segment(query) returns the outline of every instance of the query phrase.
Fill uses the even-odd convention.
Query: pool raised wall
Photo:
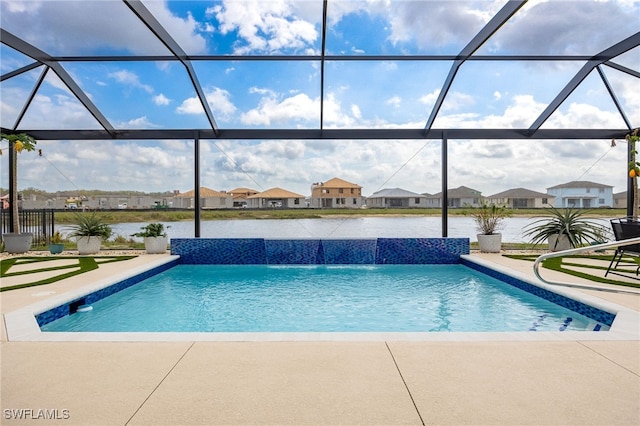
[[[460,263],[460,256],[470,252],[469,238],[387,238],[365,239],[313,239],[287,240],[253,238],[212,238],[182,239],[171,239],[171,254],[179,255],[181,264],[222,264],[226,265],[259,264],[432,264],[453,264]]]

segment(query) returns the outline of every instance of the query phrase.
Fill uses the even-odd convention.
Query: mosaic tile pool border
[[[471,253],[469,238],[388,238],[366,239],[308,239],[290,240],[227,238],[178,238],[171,240],[171,254],[180,256],[182,264],[452,264],[459,263],[460,255]]]
[[[53,321],[75,312],[80,305],[89,305],[108,296],[116,293],[134,285],[142,281],[177,265],[180,263],[180,259],[176,259],[145,271],[141,273],[108,286],[96,291],[75,299],[49,310],[36,315],[36,321],[40,327]]]
[[[465,266],[469,267],[532,294],[575,312],[585,316],[608,326],[612,325],[616,315],[556,293],[529,283],[512,276],[465,259],[461,258],[460,263]]]

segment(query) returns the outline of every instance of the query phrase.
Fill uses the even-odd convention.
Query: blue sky
[[[419,193],[441,191],[440,141],[287,141],[202,141],[200,184],[220,191],[247,186],[261,191],[278,186],[308,196],[311,183],[338,177],[362,185],[365,196],[383,188],[399,187]],[[321,50],[322,1],[142,1],[188,55],[316,55]],[[328,11],[327,55],[397,54],[457,54],[503,5],[506,1],[385,1],[330,1]],[[45,155],[20,154],[20,188],[34,187],[50,191],[84,189],[160,191],[187,191],[193,187],[193,141],[108,141],[39,141]],[[548,187],[578,179],[613,185],[615,193],[626,189],[626,147],[621,140],[614,149],[608,141],[453,141],[449,142],[449,187],[468,186],[488,195],[520,186],[542,192]],[[319,127],[320,71],[318,62],[303,61],[273,62],[229,60],[192,63],[220,128],[315,128]],[[325,63],[324,128],[423,128],[450,68],[450,61],[338,62]],[[63,66],[117,129],[208,128],[208,123],[183,66],[176,62],[66,62]],[[461,67],[433,128],[527,128],[584,63],[578,62],[523,61],[508,63],[469,61]],[[167,51],[120,1],[1,1],[1,26],[52,55],[167,55]],[[639,31],[640,2],[636,1],[530,1],[476,53],[481,54],[559,54],[592,55]],[[542,127],[547,128],[624,128],[624,124],[596,71],[592,72]],[[55,75],[50,71],[19,126],[40,129],[95,129],[99,126]],[[0,120],[3,127],[12,127],[42,70],[37,69],[0,83]],[[640,126],[640,80],[605,66],[605,72],[633,126]],[[0,49],[0,73],[5,74],[33,61],[3,45]],[[613,61],[636,71],[640,69],[640,48],[636,48]],[[8,187],[7,166],[3,159],[0,186]]]

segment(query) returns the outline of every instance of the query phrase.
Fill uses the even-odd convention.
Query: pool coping
[[[8,341],[87,342],[180,342],[206,341],[233,342],[282,341],[349,341],[353,342],[374,341],[441,341],[445,342],[476,341],[577,341],[582,340],[615,341],[640,340],[640,312],[616,304],[569,288],[562,288],[545,284],[526,275],[489,261],[468,255],[460,256],[465,260],[510,276],[536,286],[616,315],[615,320],[608,331],[506,332],[44,332],[40,330],[36,319],[36,315],[150,270],[176,261],[180,256],[171,255],[159,259],[121,274],[115,275],[32,304],[4,315]]]

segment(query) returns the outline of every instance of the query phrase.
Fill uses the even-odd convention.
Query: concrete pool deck
[[[453,424],[486,425],[493,424],[640,425],[640,336],[617,341],[589,339],[513,341],[328,341],[239,342],[178,341],[174,342],[8,342],[3,315],[42,300],[157,260],[160,255],[143,255],[127,261],[102,265],[98,269],[52,284],[0,293],[3,321],[0,333],[2,424],[48,424],[109,425],[326,424]],[[610,293],[595,290],[573,289],[590,296],[603,299],[640,312],[640,294]],[[491,254],[472,255],[532,276],[531,263]],[[564,282],[589,283],[580,279],[545,270],[542,276]]]

